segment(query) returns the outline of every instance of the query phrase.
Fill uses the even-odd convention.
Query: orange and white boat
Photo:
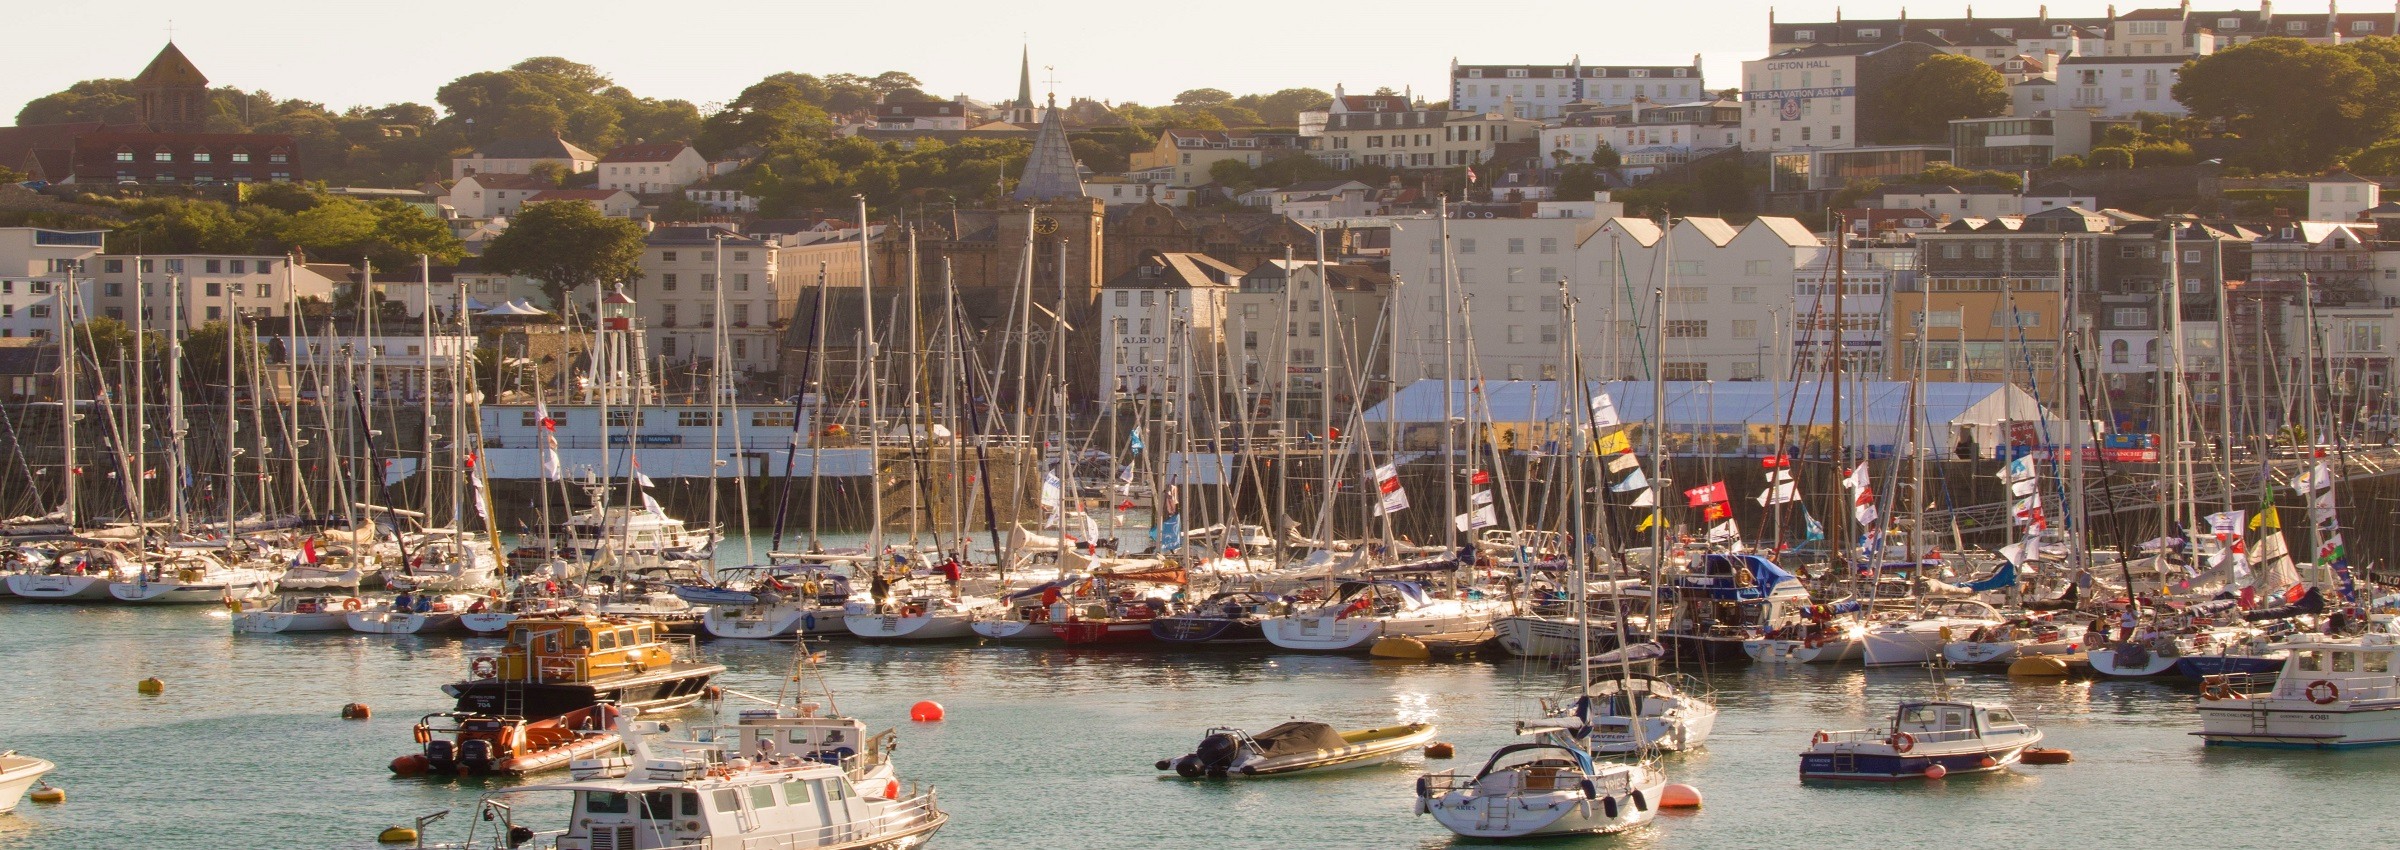
[[[421,773],[487,775],[497,774],[524,775],[565,767],[574,760],[594,757],[622,746],[616,727],[617,709],[610,705],[594,705],[541,721],[464,712],[438,712],[423,716],[413,729],[422,751],[393,760],[391,767],[398,774]]]

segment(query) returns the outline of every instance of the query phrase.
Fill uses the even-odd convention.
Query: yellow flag
[[[2268,506],[2251,518],[2249,525],[2253,530],[2267,530],[2272,531],[2281,529],[2277,508]]]
[[[1630,443],[1625,431],[1619,430],[1603,436],[1597,440],[1596,451],[1601,454],[1621,453],[1630,451]]]
[[[1636,531],[1648,530],[1655,522],[1657,518],[1656,511],[1646,515],[1635,528]]]

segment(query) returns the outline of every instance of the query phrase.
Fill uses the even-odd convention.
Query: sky
[[[1578,55],[1588,64],[1682,64],[1700,53],[1711,88],[1736,87],[1740,62],[1764,56],[1770,3],[1732,0],[1516,0],[1495,4],[1401,0],[1371,4],[1245,0],[1160,4],[1076,0],[752,3],[735,6],[552,0],[425,0],[413,3],[119,0],[108,4],[109,27],[93,28],[90,7],[72,3],[21,3],[0,15],[15,33],[0,82],[0,119],[11,119],[25,102],[85,79],[135,76],[170,35],[215,85],[228,85],[343,107],[410,101],[432,105],[438,86],[468,73],[504,68],[525,58],[552,54],[595,66],[640,96],[689,100],[707,110],[769,74],[907,71],[931,93],[993,99],[1014,96],[1020,48],[1031,49],[1037,95],[1053,75],[1059,96],[1161,104],[1187,88],[1214,87],[1241,94],[1295,87],[1408,88],[1441,100],[1451,58],[1470,64],[1561,64]],[[1905,3],[1809,0],[1771,4],[1779,21],[1897,16]],[[2108,0],[2051,0],[2053,15],[2102,16]],[[1986,16],[2033,15],[2041,3],[1983,1],[1977,11]],[[1963,1],[1914,5],[1919,17],[1963,16]],[[2255,8],[2256,0],[2202,1],[2206,8]],[[2122,9],[2172,5],[2171,0],[2119,0]]]

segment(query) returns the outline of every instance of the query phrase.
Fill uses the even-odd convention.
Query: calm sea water
[[[953,645],[883,646],[834,643],[825,665],[842,710],[900,730],[902,776],[936,785],[954,818],[936,848],[1364,848],[1449,846],[1453,840],[1430,819],[1411,816],[1412,780],[1425,762],[1274,782],[1202,783],[1159,779],[1150,762],[1186,752],[1209,724],[1262,728],[1295,716],[1350,726],[1429,719],[1459,748],[1458,768],[1513,740],[1510,726],[1563,679],[1547,666],[1517,662],[1400,663],[1262,652],[1171,654]],[[0,602],[0,744],[54,760],[69,802],[0,816],[0,848],[198,850],[371,847],[378,829],[445,807],[459,813],[432,834],[454,839],[477,794],[503,784],[392,778],[384,764],[412,748],[408,727],[420,713],[447,708],[437,685],[460,674],[479,641],[358,636],[235,637],[222,610],[38,605]],[[1669,759],[1673,779],[1698,785],[1708,805],[1622,837],[1557,840],[1539,846],[1658,848],[1859,847],[2029,848],[2342,847],[2383,843],[2400,820],[2390,802],[2400,787],[2400,750],[2334,754],[2203,749],[2185,691],[2154,684],[2014,682],[1995,676],[1953,676],[1950,696],[2007,703],[2078,757],[2070,766],[2021,767],[2005,775],[1888,787],[1801,786],[1795,756],[1814,729],[1879,725],[1894,701],[1938,693],[1927,672],[1740,667],[1714,672],[1723,715],[1705,752]],[[702,651],[731,668],[726,685],[770,695],[790,661],[790,644],[718,641]],[[905,707],[927,697],[948,705],[947,723],[910,724]],[[338,720],[339,707],[355,700],[373,706],[371,722]],[[167,681],[163,696],[138,696],[134,682],[149,675]]]

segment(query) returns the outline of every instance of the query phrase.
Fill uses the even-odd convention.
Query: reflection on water
[[[1211,850],[1453,846],[1436,823],[1410,815],[1413,775],[1421,769],[1473,769],[1572,674],[1545,663],[1506,659],[1411,665],[1245,649],[1174,654],[966,644],[871,646],[832,642],[824,665],[840,709],[901,731],[903,775],[937,785],[954,818],[936,848],[1146,847],[1164,841]],[[2207,750],[2192,737],[2191,693],[2166,683],[2011,680],[1991,675],[1795,666],[1722,667],[1709,672],[1723,711],[1707,750],[1668,759],[1671,778],[1701,787],[1709,805],[1631,835],[1521,846],[1664,848],[1827,846],[2049,847],[2073,841],[2123,850],[2257,846],[2354,846],[2367,821],[2386,811],[2400,751],[2338,753]],[[460,813],[433,834],[452,838],[476,795],[516,782],[391,777],[385,763],[410,749],[409,724],[447,705],[437,688],[493,641],[341,634],[233,637],[221,611],[0,604],[0,745],[54,759],[71,802],[0,818],[0,849],[115,847],[197,850],[371,846],[375,831],[445,807]],[[1796,756],[1814,730],[1880,726],[1897,700],[1938,697],[2012,704],[2077,762],[1996,776],[1885,786],[1799,784]],[[1289,779],[1239,782],[1162,779],[1152,762],[1187,752],[1212,724],[1260,729],[1297,716],[1349,728],[1415,720],[1437,723],[1460,757]],[[786,682],[791,643],[729,641],[703,644],[733,690],[772,696]],[[909,724],[905,707],[923,698],[946,704],[948,723]],[[140,697],[132,683],[153,674],[167,680],[165,694]],[[369,703],[372,721],[341,721],[340,705]],[[526,799],[534,813],[555,813],[555,800]]]

